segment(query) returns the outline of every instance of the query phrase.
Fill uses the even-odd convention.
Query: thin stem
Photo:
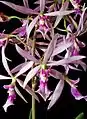
[[[32,95],[32,119],[35,119],[35,99]],[[32,81],[33,79],[32,84],[32,88],[33,92],[35,89],[35,85],[33,81],[35,80],[33,78]]]
[[[35,119],[35,99],[32,95],[32,119]],[[33,57],[35,54],[35,46],[36,38],[35,40],[36,32],[34,32],[33,39],[32,54]],[[36,81],[36,77],[32,78],[32,90],[35,91]],[[35,64],[34,64],[32,68],[33,68]]]

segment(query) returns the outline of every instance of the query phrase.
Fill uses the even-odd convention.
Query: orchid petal
[[[7,77],[7,76],[0,75],[0,80],[1,80],[5,79],[3,80],[7,79],[11,79],[11,77]]]
[[[81,65],[81,66],[85,72],[87,68],[87,66],[83,61],[79,60],[80,61],[77,61],[73,64],[80,65]]]
[[[76,68],[73,66],[69,65],[69,68],[73,70],[82,71],[81,69]]]
[[[77,80],[71,80],[70,78],[70,82],[73,84],[75,84],[79,83],[80,79],[79,77]]]
[[[87,65],[83,62],[80,60],[78,61],[81,66],[82,67],[85,72],[87,68]]]
[[[18,95],[27,103],[28,103],[23,96],[16,86],[15,85],[15,90]]]
[[[53,34],[53,37],[49,45],[48,46],[48,47],[44,55],[43,63],[46,63],[50,57],[54,49],[54,47],[56,40],[57,40],[55,36]]]
[[[2,62],[5,69],[12,78],[12,75],[7,62],[5,55],[5,46],[3,46],[2,49]]]
[[[72,10],[66,10],[64,11],[58,11],[47,13],[43,14],[46,16],[62,16],[70,14],[76,11]]]
[[[40,0],[40,12],[44,12],[45,6],[45,0]]]
[[[54,28],[57,26],[63,17],[64,16],[57,16],[56,20],[54,24]],[[67,9],[69,4],[70,3],[66,1],[62,7],[61,7],[60,11],[63,11]]]
[[[58,47],[54,49],[52,56],[54,56],[62,52],[68,48],[73,44],[73,42],[69,42],[65,43],[63,42],[60,46],[60,43]]]
[[[29,8],[29,5],[28,0],[23,0],[24,6],[28,8]]]
[[[29,62],[23,67],[21,69],[16,75],[15,77],[17,77],[24,73],[32,67],[34,62],[32,61]]]
[[[37,96],[33,91],[28,85],[26,85],[25,90],[31,95],[39,102],[39,100]],[[23,81],[22,81],[19,79],[17,79],[18,84],[23,88]]]
[[[45,4],[53,3],[53,1],[45,1]],[[40,4],[40,1],[36,1],[36,2],[33,3],[35,4]]]
[[[26,29],[27,31],[27,40],[29,40],[29,37],[32,30],[36,24],[39,18],[39,16],[35,17],[29,25],[29,27],[28,25]]]
[[[77,55],[79,56],[74,56],[60,60],[61,61],[53,61],[46,65],[49,66],[57,66],[55,65],[59,66],[57,65],[62,65],[70,63],[72,63],[81,59],[85,58],[85,56]]]
[[[87,101],[87,96],[82,96],[82,94],[78,91],[76,87],[71,87],[71,94],[76,98],[74,99],[79,100],[83,98]]]
[[[55,78],[58,79],[63,79],[63,77],[62,73],[61,73],[58,71],[54,69],[51,69],[50,71],[50,75]]]
[[[27,64],[27,62],[23,62],[25,63],[22,63],[17,66],[11,70],[11,73],[15,73],[19,71],[20,69],[21,71],[21,68]]]
[[[84,18],[83,20],[85,12],[87,9],[87,7],[86,7],[83,12],[80,18],[80,19],[77,31],[79,36],[80,33],[83,29],[83,24]]]
[[[31,60],[35,62],[38,62],[38,60],[34,57],[32,55],[31,56],[29,51],[26,51],[22,49],[17,45],[15,45],[16,47],[17,52],[23,57],[29,59],[27,60]]]
[[[64,86],[64,80],[60,80],[56,87],[56,89],[55,89],[53,94],[51,98],[51,100],[48,106],[48,109],[50,109],[56,102],[59,98],[63,90]]]
[[[23,86],[25,89],[25,87],[30,80],[31,79],[34,77],[40,68],[40,64],[39,66],[37,66],[30,70],[25,79]]]
[[[33,10],[29,8],[23,7],[25,6],[16,5],[13,3],[4,1],[0,1],[0,2],[4,4],[17,11],[18,12],[25,14],[29,14],[27,15],[32,14],[39,14]]]
[[[40,6],[39,6],[35,8],[34,11],[38,12],[40,10]]]
[[[47,94],[42,93],[40,89],[38,89],[38,90],[34,92],[38,93],[44,100],[45,102],[49,96],[50,95],[52,91],[49,90],[49,88]]]
[[[20,27],[13,31],[12,34],[16,34],[20,37],[23,37],[26,33],[26,29],[25,31],[26,27],[25,26],[21,26],[23,27]]]
[[[7,100],[5,104],[3,106],[4,111],[7,112],[7,108],[12,105],[15,105],[9,100]]]

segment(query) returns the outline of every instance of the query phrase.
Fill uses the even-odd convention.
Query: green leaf
[[[84,113],[83,112],[79,114],[75,119],[84,119]]]
[[[29,114],[29,119],[32,119],[32,109],[31,107]]]

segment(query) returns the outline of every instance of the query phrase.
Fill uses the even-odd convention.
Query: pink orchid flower
[[[16,95],[14,90],[14,86],[10,84],[11,85],[4,85],[4,88],[7,89],[8,89],[8,94],[9,94],[6,102],[3,107],[5,111],[6,112],[7,112],[7,108],[12,105],[14,105],[14,100],[16,99]]]
[[[37,91],[43,98],[45,101],[47,99],[51,92],[48,88],[47,86],[48,78],[50,71],[50,69],[41,69],[39,74],[40,82],[38,91]]]
[[[49,20],[47,16],[43,15],[40,15],[38,23],[38,29],[36,31],[41,33],[44,39],[45,39],[45,37],[47,33],[50,29],[50,27],[48,23]]]

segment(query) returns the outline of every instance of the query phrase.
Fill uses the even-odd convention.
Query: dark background
[[[52,108],[48,112],[46,108],[47,107],[47,103],[45,103],[41,98],[41,102],[38,104],[36,101],[36,119],[75,119],[75,118],[79,113],[84,112],[85,116],[85,119],[87,119],[87,102],[83,99],[79,101],[76,101],[72,95],[71,95],[70,91],[70,87],[69,85],[65,83],[65,86],[62,94],[60,98]],[[17,98],[15,102],[15,105],[8,108],[8,112],[6,114],[4,111],[2,107],[4,104],[7,98],[7,91],[3,89],[3,85],[8,84],[11,82],[9,81],[0,81],[0,119],[28,119],[29,117],[29,112],[31,108],[31,96],[27,94],[24,90],[19,87],[19,88],[24,95],[28,101],[30,103],[26,104],[17,94]],[[79,84],[79,89],[83,95],[87,95],[87,72],[81,72],[74,71],[70,72],[70,78],[75,79],[79,76],[81,80]],[[6,49],[6,56],[10,59],[12,59],[12,63],[9,63],[11,69],[17,65],[21,62],[23,62],[22,56],[21,58],[16,52],[16,51],[13,45],[10,44]],[[6,29],[6,33],[10,33],[12,30],[16,29],[16,28],[21,26],[21,24],[18,20],[14,19],[6,23],[0,23],[0,31]],[[22,14],[16,12],[10,8],[0,3],[0,12],[4,12],[6,14],[10,16],[11,15],[15,15],[23,17],[26,17],[26,15],[22,15]],[[0,74],[7,75],[7,74],[2,65],[1,60],[1,56],[0,59]],[[85,42],[87,45],[87,33],[86,33],[78,39]],[[22,0],[18,1],[19,0],[9,0],[7,1],[13,2],[17,4],[23,5],[23,4]],[[52,87],[50,88],[54,89],[54,88],[57,83],[57,81],[50,80],[50,84]],[[87,56],[87,47],[86,47],[82,49],[80,53],[86,56]],[[30,6],[31,8],[34,7],[33,2],[35,0],[29,0]],[[87,63],[87,59],[83,60]],[[1,48],[0,50],[1,52]],[[85,1],[86,3],[86,0]]]

